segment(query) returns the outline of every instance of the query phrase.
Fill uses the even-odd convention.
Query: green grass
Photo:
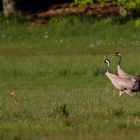
[[[98,21],[76,17],[64,17],[51,19],[47,24],[39,26],[34,24],[16,23],[1,23],[0,30],[0,139],[9,140],[22,139],[20,140],[35,139],[41,140],[50,139],[67,139],[71,140],[76,139],[86,140],[93,139],[121,139],[133,139],[137,140],[140,139],[139,131],[140,129],[140,113],[139,109],[140,103],[140,96],[134,96],[132,97],[125,95],[118,97],[118,92],[112,85],[105,75],[103,61],[106,55],[111,61],[111,69],[115,74],[117,61],[113,55],[115,51],[120,50],[123,54],[123,58],[122,67],[129,73],[134,74],[138,74],[140,65],[139,61],[140,41],[140,30],[134,26],[132,21],[124,24],[113,23],[110,19]],[[11,90],[16,90],[17,94],[17,97],[24,102],[18,106],[16,106],[10,96]],[[66,106],[66,110],[64,112],[64,106]]]

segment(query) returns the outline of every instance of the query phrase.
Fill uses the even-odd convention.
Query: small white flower
[[[46,35],[45,34],[44,39],[46,39],[50,36]]]
[[[91,44],[90,47],[94,47],[94,44]]]
[[[60,43],[63,43],[63,40],[59,40]]]

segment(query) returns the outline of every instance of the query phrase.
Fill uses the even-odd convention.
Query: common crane
[[[117,75],[110,73],[109,68],[110,62],[107,58],[106,60],[105,58],[104,63],[106,67],[106,71],[105,73],[106,75],[109,79],[115,88],[119,90],[119,96],[120,96],[124,93],[128,94],[129,95],[133,95],[134,92],[137,92],[138,88],[137,90],[138,86],[136,85],[138,85],[137,80],[134,78],[124,78],[120,77]]]

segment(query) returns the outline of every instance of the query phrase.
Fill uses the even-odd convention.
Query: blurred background
[[[123,95],[118,97],[119,91],[114,88],[105,74],[104,60],[106,57],[111,61],[110,68],[111,73],[116,74],[117,68],[118,60],[114,55],[116,51],[120,51],[122,55],[122,61],[121,66],[125,72],[134,75],[140,74],[140,0],[50,0],[0,0],[0,140],[47,140],[45,139],[62,140],[85,140],[102,139],[107,140],[111,139],[124,140],[140,139],[140,94],[132,96]]]
[[[70,8],[79,7],[79,10],[81,6],[84,7],[86,7],[86,9],[84,12],[89,14],[90,15],[97,15],[101,14],[105,15],[109,15],[112,13],[114,13],[119,12],[120,14],[125,16],[130,14],[134,16],[138,15],[140,8],[140,1],[138,0],[130,1],[132,0],[42,0],[38,1],[28,0],[29,1],[23,0],[1,0],[0,3],[0,10],[5,16],[9,16],[11,12],[12,13],[16,11],[17,12],[22,12],[33,13],[37,12],[46,11],[50,8],[56,9]],[[105,8],[108,7],[109,9]],[[119,9],[116,8],[118,7]],[[63,15],[65,12],[64,10],[64,12]],[[77,11],[78,13],[78,10]]]

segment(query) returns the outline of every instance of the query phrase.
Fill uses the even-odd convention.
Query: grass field
[[[129,73],[136,74],[140,73],[140,54],[140,29],[135,27],[134,26],[132,21],[124,24],[115,23],[108,19],[99,21],[89,20],[82,18],[74,17],[66,18],[61,17],[52,19],[47,25],[26,24],[8,21],[1,24],[0,29],[0,139],[9,140],[61,140],[66,139],[71,140],[78,139],[83,140],[96,139],[133,140],[140,140],[140,96],[135,96],[131,97],[126,95],[119,97],[118,92],[112,85],[105,75],[103,61],[106,56],[111,60],[111,70],[114,74],[116,71],[117,59],[112,55],[119,49],[123,55],[122,67]],[[23,102],[19,105],[15,105],[9,93],[15,89],[18,98]]]

